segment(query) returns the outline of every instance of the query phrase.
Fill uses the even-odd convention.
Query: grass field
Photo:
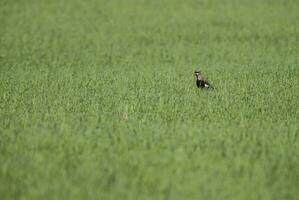
[[[4,200],[15,199],[33,200],[38,199],[163,199],[274,200],[299,199],[299,56],[299,0],[140,0],[42,0],[0,0],[0,198]],[[196,88],[193,73],[195,68],[200,68],[217,90],[203,91]]]

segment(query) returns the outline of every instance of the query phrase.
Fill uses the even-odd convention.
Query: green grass
[[[174,0],[96,0],[83,1],[75,0],[0,0],[0,199],[118,199],[196,199],[277,200],[298,198],[299,174],[299,46],[299,2],[295,0],[188,0],[184,1]],[[196,89],[193,74],[194,68],[200,68],[217,89],[213,91],[204,91]]]

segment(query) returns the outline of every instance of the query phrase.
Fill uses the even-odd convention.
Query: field
[[[153,199],[268,200],[299,199],[299,26],[299,0],[146,0],[43,0],[0,0],[0,196],[2,200],[77,199]],[[201,69],[216,90],[210,91],[196,89],[193,72],[197,68]]]

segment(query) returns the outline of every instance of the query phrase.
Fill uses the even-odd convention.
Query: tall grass
[[[299,2],[290,0],[240,0],[211,1],[201,0],[123,1],[87,0],[15,1],[1,0],[0,6],[0,199],[231,199],[297,199],[299,180],[299,140],[299,71],[298,66]],[[216,88],[213,92],[196,89],[193,75],[194,68],[200,68]]]

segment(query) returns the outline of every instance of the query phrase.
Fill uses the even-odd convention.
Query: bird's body
[[[213,88],[206,79],[202,76],[201,71],[197,70],[195,71],[196,83],[197,87],[202,89],[206,88],[204,89],[213,89]]]

